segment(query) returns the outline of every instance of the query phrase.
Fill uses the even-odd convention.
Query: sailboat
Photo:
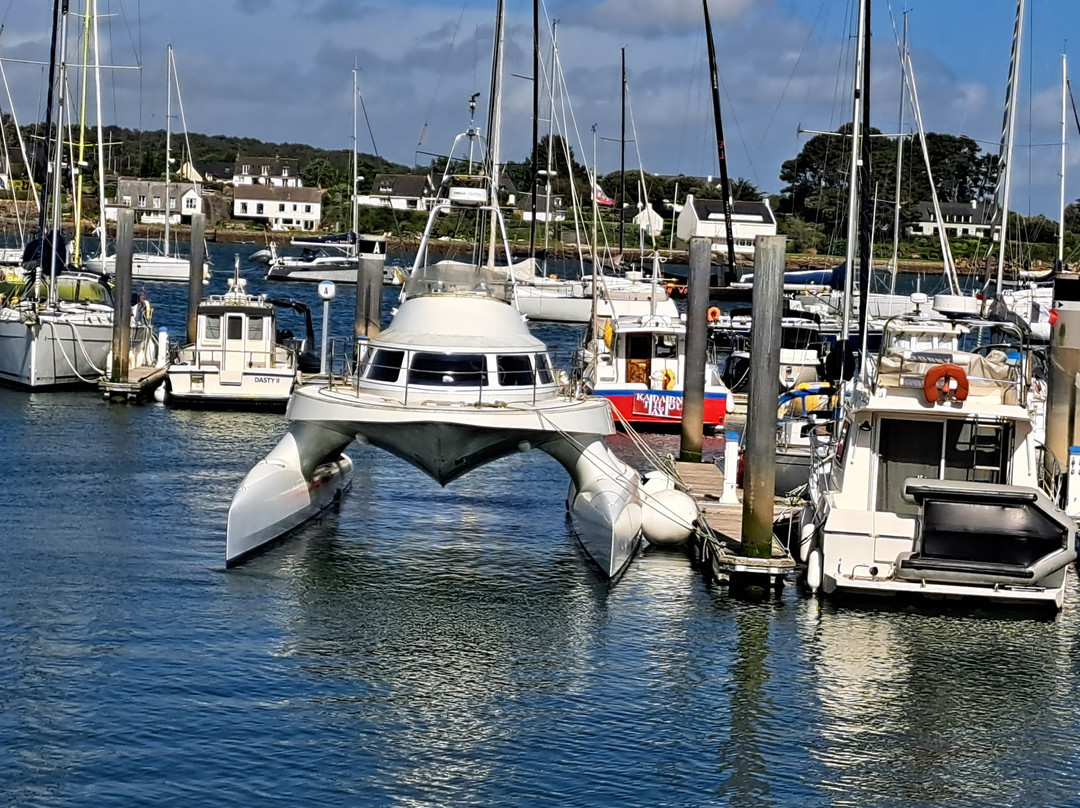
[[[809,499],[800,516],[800,551],[808,587],[828,595],[867,595],[978,601],[1061,609],[1068,569],[1076,557],[1076,525],[1040,485],[1041,451],[1031,387],[1030,351],[1019,328],[948,310],[954,295],[938,295],[930,312],[926,295],[912,295],[913,315],[892,317],[884,323],[880,350],[872,363],[867,354],[865,282],[869,258],[865,208],[868,174],[852,175],[858,185],[859,233],[864,304],[860,313],[861,359],[845,389],[839,414],[831,428],[811,431]],[[868,96],[864,83],[869,57],[869,0],[859,7],[855,122],[868,119]],[[858,148],[860,126],[853,127]],[[845,307],[845,332],[851,304]]]
[[[178,245],[171,237],[171,226],[174,209],[179,209],[183,204],[182,200],[172,195],[171,168],[172,94],[175,87],[182,116],[183,110],[172,47],[170,43],[167,47],[167,84],[166,149],[164,195],[164,228],[162,240],[156,249],[147,249],[133,253],[132,280],[151,281],[171,281],[188,282],[190,274],[190,258],[181,255],[177,249]],[[111,275],[115,273],[115,255],[106,255],[104,232],[102,228],[101,254],[86,261],[85,266],[88,270]],[[203,280],[208,281],[211,275],[211,267],[208,260],[203,261]]]
[[[111,291],[98,276],[69,269],[68,245],[61,232],[63,139],[66,101],[65,81],[66,75],[67,3],[57,0],[54,4],[45,128],[47,146],[40,151],[35,174],[44,181],[37,228],[38,236],[28,244],[23,257],[27,276],[0,283],[0,382],[33,390],[95,384],[105,371],[112,344],[113,310]],[[132,346],[152,340],[148,321],[140,317],[132,333]],[[95,50],[97,11],[93,8]]]

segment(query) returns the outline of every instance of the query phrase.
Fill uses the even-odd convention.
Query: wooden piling
[[[687,319],[683,387],[683,406],[681,424],[680,460],[688,462],[698,462],[702,461],[707,313],[709,300],[710,262],[711,249],[709,239],[702,237],[691,237],[689,248],[690,259],[688,280]]]
[[[382,287],[382,269],[359,258],[358,263],[354,320],[354,337],[365,336],[371,338],[378,337],[381,329]]]
[[[205,255],[205,214],[196,212],[192,214],[190,233],[189,272],[189,287],[187,311],[187,327],[186,340],[187,344],[195,344],[197,333],[197,311],[203,296],[203,286]]]
[[[745,439],[745,461],[742,529],[744,553],[749,557],[768,558],[772,553],[777,407],[781,330],[783,278],[786,241],[785,236],[758,236],[755,240],[755,259],[750,346],[750,386]]]
[[[134,212],[131,208],[120,207],[118,213],[114,284],[113,294],[114,300],[112,351],[112,363],[109,376],[111,382],[117,383],[127,382],[130,368],[131,311]]]

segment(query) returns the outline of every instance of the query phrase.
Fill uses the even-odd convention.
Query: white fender
[[[154,390],[153,394],[154,400],[160,403],[165,403],[168,398],[168,393],[166,383],[162,381]]]
[[[645,492],[642,508],[642,531],[645,537],[651,544],[673,546],[683,544],[692,535],[694,522],[698,515],[697,505],[692,497],[686,493],[673,488],[669,488],[652,493]]]
[[[821,586],[822,582],[822,557],[820,548],[815,548],[809,555],[807,560],[806,577],[806,581],[807,585],[812,592],[817,592]]]
[[[799,544],[799,550],[798,554],[801,561],[805,563],[808,561],[808,554],[814,537],[816,533],[816,526],[814,523],[814,514],[813,509],[809,506],[804,506],[800,513]]]

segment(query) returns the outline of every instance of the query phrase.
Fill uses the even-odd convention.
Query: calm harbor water
[[[360,806],[951,806],[1080,804],[1080,728],[1077,587],[1071,584],[1065,611],[1055,619],[953,611],[836,607],[789,587],[770,603],[745,602],[707,584],[682,554],[647,549],[615,586],[599,579],[568,531],[563,505],[568,480],[558,464],[538,452],[497,462],[442,489],[404,462],[366,446],[352,448],[358,474],[340,509],[250,562],[226,573],[223,563],[225,517],[230,499],[244,474],[284,432],[283,416],[105,404],[93,393],[33,394],[0,390],[0,462],[5,473],[0,542],[0,802],[21,806],[355,805]],[[183,289],[154,283],[146,290],[175,336],[183,321]],[[252,267],[251,290],[315,300],[314,286],[266,284]],[[353,293],[341,286],[332,332],[348,334]],[[223,290],[232,254],[214,247],[214,291]],[[549,326],[541,336],[570,352],[573,331]]]

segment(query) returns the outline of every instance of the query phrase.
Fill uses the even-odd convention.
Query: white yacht
[[[132,257],[132,281],[155,281],[188,282],[190,275],[190,259],[181,255],[143,250],[134,253]],[[109,275],[115,275],[116,256],[111,254],[103,257],[99,256],[86,259],[83,265],[86,270]],[[208,283],[212,274],[211,264],[204,260],[203,265],[203,280]],[[161,249],[169,249],[166,245]]]
[[[228,291],[222,295],[209,295],[197,307],[196,342],[181,349],[168,367],[165,385],[159,389],[159,399],[173,404],[238,406],[267,405],[284,407],[297,384],[302,381],[302,372],[318,373],[319,362],[305,353],[315,346],[310,312],[306,305],[294,301],[269,299],[264,295],[248,294],[245,279],[240,277],[237,257]],[[306,339],[298,341],[278,328],[277,309],[283,306],[293,307],[306,317]]]
[[[521,314],[501,297],[494,269],[454,262],[422,263],[433,222],[451,206],[448,201],[434,207],[394,319],[377,339],[360,339],[358,363],[348,377],[331,376],[328,384],[300,386],[288,404],[289,431],[275,449],[248,473],[230,506],[227,533],[226,562],[231,565],[332,503],[348,484],[353,462],[341,452],[355,439],[384,449],[417,466],[442,485],[479,466],[506,455],[540,449],[560,461],[572,479],[566,504],[581,544],[606,577],[617,577],[630,561],[642,538],[643,488],[639,473],[613,454],[604,439],[615,430],[607,401],[574,394],[561,385],[543,343],[530,334]],[[476,211],[489,215],[507,243],[499,209],[475,204]],[[693,518],[684,509],[679,521],[688,535]],[[671,516],[670,503],[665,501],[662,515]]]
[[[828,594],[855,593],[949,599],[966,598],[1062,607],[1067,569],[1076,557],[1076,526],[1040,485],[1041,448],[1035,435],[1037,403],[1030,395],[1029,354],[1018,340],[1015,350],[1001,351],[984,334],[1011,328],[1005,323],[938,316],[898,317],[886,322],[878,360],[853,387],[831,440],[816,443],[812,456],[810,503],[802,513],[799,542],[809,587]]]
[[[266,276],[268,280],[306,281],[320,282],[324,280],[330,280],[336,283],[356,283],[359,269],[377,270],[383,277],[383,282],[387,283],[385,262],[386,258],[386,236],[361,234],[349,232],[325,237],[310,237],[293,239],[290,245],[301,248],[300,256],[277,255],[276,247],[271,243],[271,256]],[[391,271],[390,284],[400,278]]]

